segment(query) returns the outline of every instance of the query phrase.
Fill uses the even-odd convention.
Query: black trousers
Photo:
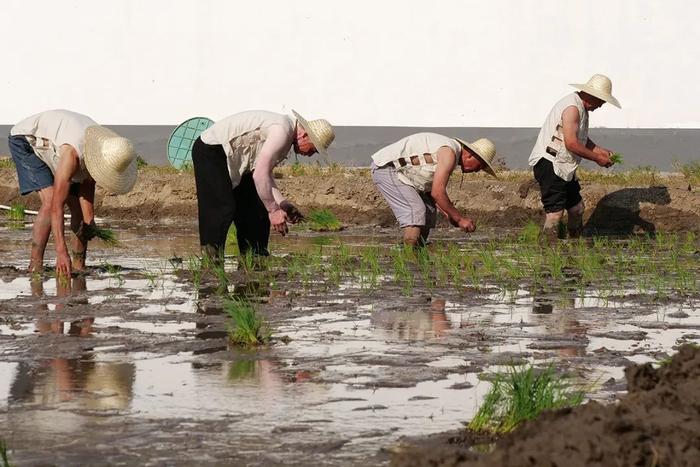
[[[253,254],[265,256],[269,255],[268,248],[269,236],[271,227],[267,211],[257,193],[253,179],[252,173],[245,174],[238,186],[232,189],[232,183],[229,175],[225,151],[221,145],[208,145],[197,138],[193,146],[192,155],[198,201],[198,211],[200,242],[202,246],[210,245],[223,252],[227,235],[231,222],[236,225],[239,250],[242,255],[251,249]]]

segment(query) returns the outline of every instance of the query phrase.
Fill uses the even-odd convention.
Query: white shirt
[[[72,178],[72,182],[81,182],[87,177],[88,173],[85,167],[83,156],[85,141],[85,129],[98,124],[89,117],[78,113],[66,110],[50,110],[29,117],[16,124],[10,131],[10,136],[25,136],[32,146],[35,153],[50,168],[51,172],[55,174],[60,158],[58,150],[64,143],[73,147],[78,154],[79,162],[79,169]]]

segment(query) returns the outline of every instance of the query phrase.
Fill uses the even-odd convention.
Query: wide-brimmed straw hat
[[[327,155],[327,150],[328,148],[335,138],[334,130],[331,124],[325,119],[319,119],[308,121],[301,116],[296,111],[292,110],[293,114],[309,136],[317,152],[325,156]]]
[[[96,125],[87,128],[85,132],[85,140],[84,157],[86,168],[98,186],[113,194],[121,194],[129,192],[134,186],[137,174],[137,155],[130,140],[120,136],[111,130],[102,126]]]
[[[496,178],[498,177],[493,167],[493,162],[496,156],[496,149],[494,144],[487,138],[481,138],[472,143],[468,143],[460,138],[453,138],[463,146],[469,149],[476,154],[478,158],[482,161],[482,170]]]
[[[573,87],[605,101],[619,108],[621,108],[619,101],[612,95],[612,85],[611,81],[607,76],[600,74],[595,74],[584,84],[569,84]]]

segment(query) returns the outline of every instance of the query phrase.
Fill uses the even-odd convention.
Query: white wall
[[[109,124],[173,124],[195,114],[218,118],[252,107],[284,112],[294,108],[311,118],[322,116],[339,125],[478,126],[539,126],[554,101],[571,90],[565,84],[585,81],[595,71],[610,75],[623,111],[607,106],[595,113],[591,125],[614,127],[700,127],[699,71],[700,3],[689,0],[482,0],[394,0],[255,0],[3,0],[1,36],[5,46],[0,67],[0,123],[12,123],[32,113],[52,108],[70,108]]]

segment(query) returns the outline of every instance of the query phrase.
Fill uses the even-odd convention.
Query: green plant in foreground
[[[341,230],[342,224],[332,211],[328,209],[312,210],[307,217],[307,220],[310,224],[310,229],[316,231],[336,231]]]
[[[3,465],[3,467],[11,467],[12,464],[10,462],[8,456],[8,451],[6,442],[2,439],[0,439],[0,459],[2,459]]]
[[[10,221],[24,221],[25,217],[25,206],[20,203],[13,203],[7,215]]]
[[[550,366],[542,370],[529,365],[521,366],[513,366],[505,373],[500,373],[496,375],[492,388],[487,394],[477,413],[468,426],[472,431],[486,431],[496,433],[505,433],[511,431],[524,421],[534,419],[544,411],[579,405],[584,401],[584,392],[572,388],[565,378],[556,374],[554,368]]]
[[[610,155],[610,159],[613,164],[624,164],[624,159],[622,154],[618,152],[614,152]]]
[[[270,341],[271,334],[267,325],[264,320],[257,312],[251,303],[247,301],[239,299],[235,299],[226,302],[225,306],[225,310],[231,319],[232,324],[229,330],[229,337],[232,343],[237,345],[248,346],[264,345]]]

